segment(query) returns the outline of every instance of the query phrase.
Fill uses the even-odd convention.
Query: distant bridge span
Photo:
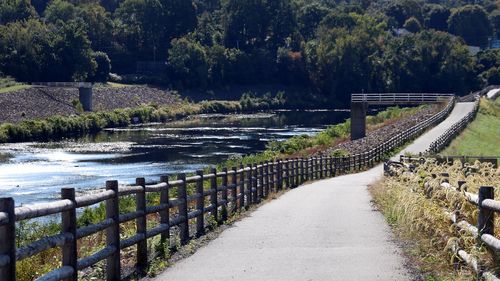
[[[351,95],[351,140],[354,140],[362,138],[366,136],[366,112],[369,105],[413,105],[433,103],[440,103],[445,101],[454,96],[454,94],[438,93],[355,93]]]
[[[93,84],[89,82],[34,82],[30,84],[35,87],[40,87],[47,88],[45,87],[54,88],[78,88],[79,92],[79,100],[83,107],[84,111],[93,111],[93,106],[92,102],[93,98]]]

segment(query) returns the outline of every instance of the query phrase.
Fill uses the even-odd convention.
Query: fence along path
[[[49,249],[59,247],[62,253],[62,266],[37,280],[78,280],[78,272],[91,266],[102,260],[106,260],[105,276],[107,280],[119,280],[122,276],[120,257],[121,250],[137,244],[136,263],[139,272],[145,269],[148,262],[148,239],[160,235],[161,241],[168,242],[174,228],[178,228],[180,244],[186,245],[192,237],[203,235],[206,229],[206,219],[210,217],[221,224],[233,213],[257,203],[262,199],[277,191],[296,187],[307,181],[326,178],[362,170],[373,166],[384,158],[387,154],[446,118],[453,108],[455,99],[451,98],[444,109],[426,121],[396,135],[386,142],[363,153],[344,157],[328,157],[271,161],[260,164],[220,171],[213,169],[208,175],[200,171],[194,176],[187,177],[181,173],[173,180],[166,176],[161,178],[159,183],[146,186],[144,178],[138,178],[134,186],[120,187],[117,181],[106,181],[106,190],[96,194],[75,197],[75,189],[61,189],[61,200],[53,202],[16,207],[12,198],[0,198],[0,275],[4,281],[15,280],[15,263]],[[41,239],[23,247],[16,248],[16,222],[60,213],[62,218],[61,233]],[[76,226],[77,209],[91,206],[101,203],[105,204],[106,218],[98,223],[81,227]],[[103,249],[88,256],[79,258],[77,243],[80,239],[101,232],[105,233],[107,243]],[[119,200],[127,196],[134,196],[137,206],[136,211],[124,214],[120,213]],[[120,224],[135,221],[137,231],[135,235],[121,239]],[[150,193],[160,194],[160,201],[158,205],[149,205],[145,196]],[[158,214],[159,220],[155,227],[147,228],[147,218],[148,214]],[[313,207],[308,201],[301,200],[300,204],[290,207],[295,208]],[[227,253],[222,250],[215,253],[222,261]],[[317,217],[331,218],[326,214],[316,213]],[[265,229],[267,225],[257,224],[253,227]],[[190,224],[196,224],[196,231],[190,231]],[[283,218],[276,214],[275,220],[294,218]],[[194,280],[187,277],[183,280]],[[350,223],[346,221],[344,227]]]
[[[478,248],[485,246],[492,255],[495,262],[499,262],[497,257],[500,252],[500,239],[496,237],[494,232],[495,224],[495,214],[500,212],[500,201],[494,199],[494,186],[481,186],[477,194],[468,192],[464,185],[467,181],[459,181],[455,184],[450,183],[448,172],[438,174],[432,174],[433,179],[438,178],[441,183],[439,188],[457,193],[464,197],[467,203],[477,206],[478,211],[476,216],[477,226],[473,225],[467,221],[462,219],[459,210],[444,210],[448,217],[451,225],[455,227],[458,236],[464,236],[464,232],[472,236],[476,239]],[[455,241],[450,248],[451,251],[475,271],[477,275],[477,280],[500,281],[500,279],[493,273],[482,266],[481,261],[459,246],[459,242]],[[400,163],[424,164],[427,158],[416,158],[400,156]],[[464,158],[456,158],[454,159],[462,161],[465,173],[478,173],[477,168],[467,165]],[[434,191],[429,182],[424,182],[424,191],[429,199]],[[477,160],[492,163],[496,165],[498,157],[494,157],[482,158],[478,157]],[[404,164],[401,167],[405,169],[409,166]],[[439,162],[444,159],[439,158],[434,158]],[[393,171],[393,167],[389,167],[388,171]],[[446,163],[452,164],[447,159]]]

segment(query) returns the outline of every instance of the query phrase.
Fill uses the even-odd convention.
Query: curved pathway
[[[286,193],[277,199],[264,205],[222,233],[219,237],[200,249],[193,255],[177,263],[156,278],[157,281],[179,280],[211,280],[215,281],[234,280],[368,280],[411,280],[412,276],[404,266],[404,260],[394,242],[389,228],[383,216],[372,208],[371,198],[366,186],[382,177],[382,169],[380,165],[366,172],[338,177],[301,186]],[[449,117],[442,123],[419,138],[406,149],[415,153],[426,150],[433,140],[472,109],[473,103],[458,104]]]

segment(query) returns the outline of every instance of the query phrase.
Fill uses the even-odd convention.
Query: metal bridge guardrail
[[[92,88],[92,83],[90,82],[33,82],[30,84],[34,86],[49,87],[69,88]]]
[[[444,101],[454,96],[454,94],[432,93],[365,93],[356,93],[351,95],[351,102],[365,102],[371,104],[387,104],[410,103],[435,103]]]

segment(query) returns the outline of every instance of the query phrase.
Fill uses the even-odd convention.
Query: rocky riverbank
[[[75,115],[79,113],[76,103],[78,100],[78,89],[42,88],[29,88],[22,90],[0,94],[0,123],[10,122],[11,123],[18,123],[25,120],[42,119],[57,115],[66,116]],[[160,89],[142,86],[129,86],[125,87],[97,87],[93,89],[94,97],[94,111],[107,111],[120,108],[133,108],[144,104],[169,105],[179,102],[178,97],[171,92],[164,91]]]

